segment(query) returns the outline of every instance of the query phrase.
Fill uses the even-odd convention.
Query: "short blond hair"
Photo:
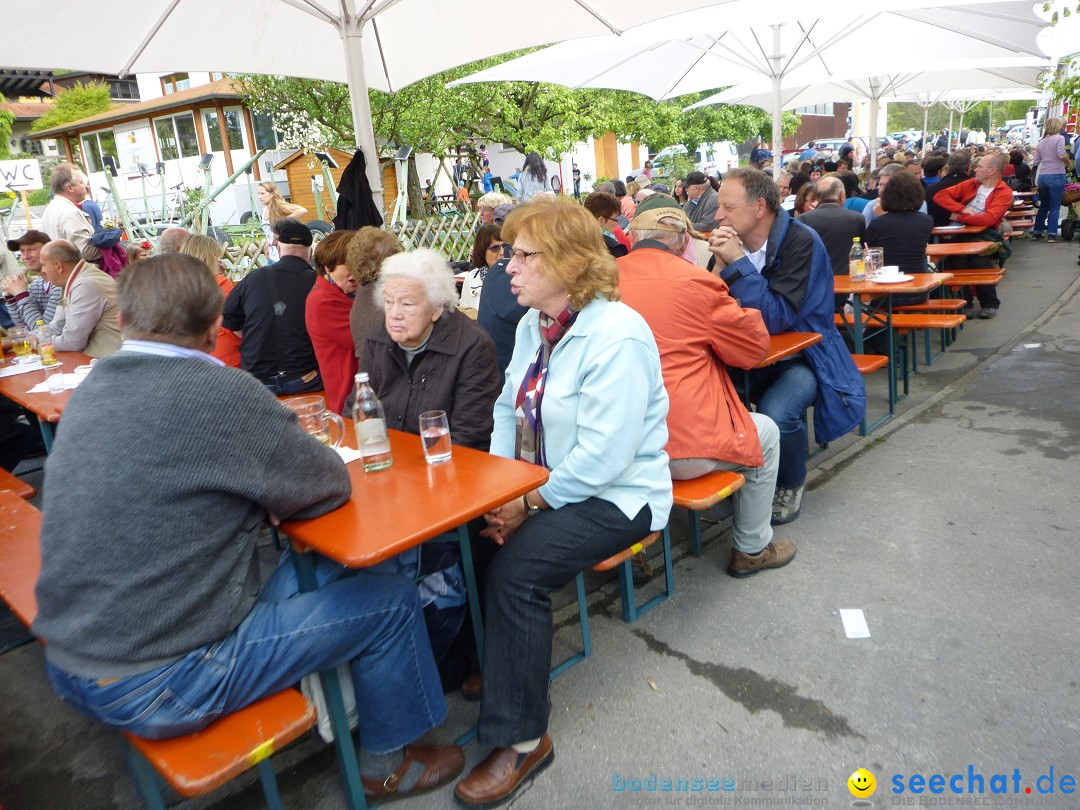
[[[494,209],[502,205],[512,205],[514,201],[509,195],[497,191],[493,191],[485,194],[477,200],[477,205],[480,209],[485,207]]]
[[[1055,135],[1061,133],[1064,128],[1064,118],[1060,117],[1051,117],[1045,121],[1043,133],[1043,137]]]
[[[503,224],[502,234],[504,241],[512,243],[519,233],[525,235],[543,254],[543,269],[567,291],[571,308],[579,311],[598,295],[612,302],[619,300],[617,267],[603,240],[602,232],[592,214],[574,201],[556,198],[552,199],[536,199],[514,209]]]
[[[216,275],[221,272],[217,262],[225,257],[225,248],[211,237],[201,234],[192,234],[185,239],[177,252],[182,255],[192,256],[201,262]]]

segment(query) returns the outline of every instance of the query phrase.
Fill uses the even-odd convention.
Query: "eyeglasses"
[[[527,251],[515,248],[511,248],[511,256],[514,261],[521,263],[525,263],[530,257],[537,255],[541,255],[544,251]]]
[[[487,248],[487,252],[502,252],[503,248],[505,247],[505,243],[494,243]]]

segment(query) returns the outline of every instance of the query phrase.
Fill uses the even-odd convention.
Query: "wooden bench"
[[[732,495],[744,485],[745,479],[741,474],[727,471],[715,471],[693,479],[673,481],[673,501],[674,505],[688,510],[688,535],[690,549],[694,556],[701,557],[703,552],[701,536],[700,513]]]
[[[860,375],[866,376],[888,365],[888,357],[884,355],[853,354],[851,356]],[[893,416],[894,406],[890,401],[889,411],[871,425],[868,426],[865,411],[859,427],[859,436],[865,436]]]
[[[673,563],[669,530],[665,527],[662,531],[652,532],[643,539],[609,558],[598,563],[592,567],[592,571],[603,572],[618,568],[622,607],[622,616],[624,621],[631,623],[653,607],[674,594]],[[665,591],[657,595],[640,607],[636,607],[632,569],[632,558],[653,545],[658,539],[662,539],[665,570]],[[575,581],[582,645],[582,649],[551,669],[549,676],[549,681],[590,656],[592,649],[584,577],[584,572],[579,572]]]
[[[35,488],[0,466],[0,490],[6,490],[11,491],[24,500],[29,500],[36,496],[37,492]]]
[[[215,721],[199,732],[171,739],[149,740],[124,733],[130,748],[127,753],[137,787],[148,808],[164,808],[157,780],[158,774],[180,795],[188,798],[203,795],[253,767],[257,767],[269,808],[281,808],[281,802],[268,756],[313,728],[316,721],[315,708],[295,689],[288,689],[258,701],[239,711]],[[37,613],[35,587],[41,568],[40,544],[41,512],[10,491],[0,491],[0,524],[5,538],[0,543],[0,596],[24,624],[31,625]]]
[[[900,335],[905,337],[911,333],[923,331],[925,339],[925,360],[928,367],[946,350],[948,343],[948,333],[960,327],[966,321],[966,316],[960,313],[906,312],[897,312],[892,315],[892,328]],[[931,330],[941,330],[941,352],[934,356],[931,346],[930,335]],[[855,321],[851,313],[838,313],[833,317],[837,325],[851,327]],[[863,314],[863,326],[870,324],[884,329],[884,323]],[[905,359],[904,366],[904,386],[907,394],[907,363]],[[911,352],[913,372],[916,364],[915,353]],[[908,354],[906,342],[902,349],[906,358]]]
[[[959,312],[965,307],[966,303],[963,299],[943,298],[933,298],[919,304],[905,305],[895,307],[893,312],[900,313],[932,313]]]

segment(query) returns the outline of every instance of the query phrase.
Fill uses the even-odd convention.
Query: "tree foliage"
[[[1044,82],[1044,88],[1050,92],[1054,99],[1067,102],[1072,110],[1080,105],[1080,63],[1075,62],[1067,63],[1063,61],[1052,74],[1047,76]]]
[[[446,87],[447,83],[521,55],[517,52],[470,63],[421,80],[393,94],[369,91],[374,132],[385,154],[406,143],[418,151],[441,154],[470,137],[507,144],[523,153],[535,151],[555,159],[576,143],[612,131],[623,142],[636,140],[658,147],[681,143],[693,151],[700,143],[722,140],[744,141],[771,131],[769,114],[755,108],[717,105],[683,113],[682,108],[704,97],[705,93],[659,102],[635,93],[611,90],[574,90],[563,86],[531,82],[499,82]],[[288,147],[332,146],[349,150],[353,142],[353,127],[347,86],[338,83],[268,76],[244,75],[237,79],[244,100],[254,111],[272,115]],[[784,122],[785,132],[794,132],[800,118],[787,112]]]
[[[1080,14],[1080,3],[1077,3],[1075,7],[1072,7],[1072,3],[1076,0],[1050,0],[1052,1],[1043,3],[1043,10],[1051,13],[1051,24],[1057,24],[1060,19],[1069,17],[1075,12]]]
[[[988,135],[997,130],[1005,121],[1024,118],[1028,108],[1036,103],[1034,98],[1030,100],[1000,102],[981,101],[964,114],[964,123],[966,128],[981,127]],[[921,130],[923,125],[923,108],[915,103],[900,102],[888,104],[888,131]],[[949,126],[950,109],[938,103],[930,108],[926,126],[929,131],[937,131]],[[959,128],[960,113],[952,112],[953,128]]]
[[[11,157],[11,152],[9,145],[11,137],[12,127],[15,117],[12,112],[5,110],[0,110],[0,159],[5,159]],[[4,103],[6,98],[0,93],[0,104]]]
[[[59,91],[54,108],[33,123],[30,130],[35,132],[44,130],[109,110],[113,105],[108,86],[102,82],[91,82],[89,83],[76,83],[70,88]]]

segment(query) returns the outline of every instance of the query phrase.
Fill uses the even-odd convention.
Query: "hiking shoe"
[[[979,315],[979,319],[992,319],[996,316],[998,312],[996,308],[989,308],[985,309],[982,309]]]
[[[1047,243],[1055,243],[1059,240],[1058,239],[1057,235],[1047,235],[1046,240]]]
[[[1029,238],[1033,240],[1039,240],[1043,239],[1043,234],[1041,233],[1031,232]]]
[[[744,578],[752,576],[762,570],[783,567],[793,559],[797,550],[795,544],[787,540],[774,540],[768,544],[764,550],[756,555],[750,555],[737,550],[733,550],[727,573],[735,578]]]
[[[801,503],[805,489],[805,483],[795,488],[777,488],[774,497],[771,519],[771,525],[780,525],[792,522],[799,516],[801,509]]]

